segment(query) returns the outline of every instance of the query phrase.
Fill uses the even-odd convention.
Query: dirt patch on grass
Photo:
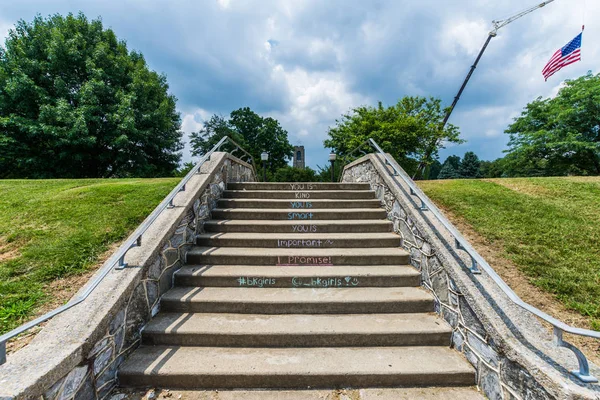
[[[547,188],[540,185],[536,185],[529,180],[499,179],[482,179],[482,181],[493,183],[507,188],[513,191],[524,194],[537,197],[543,197],[551,195],[552,191]]]
[[[573,176],[571,177],[565,177],[564,179],[569,181],[576,182],[585,183],[589,183],[600,184],[600,177],[596,176],[587,176],[589,177],[581,176]]]
[[[5,262],[20,256],[20,249],[23,245],[15,242],[8,242],[5,237],[0,237],[0,263]]]
[[[448,218],[469,241],[519,297],[529,304],[570,325],[583,328],[592,329],[589,319],[575,311],[568,309],[551,294],[546,292],[532,284],[527,276],[512,262],[504,256],[503,243],[500,241],[490,242],[479,234],[463,219],[445,208],[438,205]],[[565,339],[581,349],[593,363],[600,366],[600,343],[595,339],[575,335],[565,334]],[[543,324],[549,331],[553,331],[551,325],[542,321]]]
[[[55,280],[45,286],[44,292],[53,294],[48,301],[44,302],[41,306],[37,308],[35,313],[23,323],[33,320],[65,304],[86,284],[102,265],[118,248],[122,241],[111,245],[108,250],[101,255],[97,263],[82,274],[75,275]],[[7,342],[7,354],[13,353],[28,345],[33,339],[43,328],[47,322],[45,322],[17,337],[12,339]]]

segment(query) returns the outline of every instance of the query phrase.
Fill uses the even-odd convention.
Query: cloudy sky
[[[392,104],[405,95],[437,96],[448,106],[488,34],[493,19],[506,18],[540,2],[536,0],[199,0],[192,1],[112,0],[0,0],[0,37],[4,37],[18,19],[31,20],[37,12],[43,15],[83,11],[90,18],[99,18],[133,49],[143,52],[151,68],[167,75],[171,91],[177,96],[186,135],[199,128],[204,119],[215,113],[225,114],[246,105],[259,113],[277,118],[289,133],[291,142],[306,146],[308,166],[326,165],[328,150],[321,145],[328,128],[345,112],[358,105]],[[483,159],[493,159],[501,156],[507,140],[504,130],[526,103],[539,96],[549,97],[556,93],[563,80],[580,76],[590,70],[596,73],[600,62],[600,30],[600,0],[556,0],[551,4],[503,28],[492,42],[450,121],[459,126],[467,143],[442,150],[441,157],[473,150]],[[567,68],[545,82],[540,72],[552,54],[579,33],[583,21],[586,25],[582,47],[583,61]]]

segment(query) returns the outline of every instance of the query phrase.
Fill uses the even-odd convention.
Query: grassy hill
[[[557,178],[532,178],[477,180],[425,181],[418,183],[427,195],[456,219],[469,225],[476,234],[484,238],[486,244],[499,250],[500,256],[506,259],[522,273],[521,277],[544,291],[551,293],[568,309],[575,310],[587,318],[592,329],[600,329],[600,177],[561,177]]]
[[[524,178],[519,179],[426,181],[418,183],[426,193],[456,221],[464,234],[473,231],[483,242],[474,244],[480,249],[494,249],[498,257],[482,252],[492,265],[522,297],[538,306],[526,288],[520,292],[514,287],[527,280],[543,294],[551,293],[564,307],[584,316],[589,326],[600,330],[600,178]],[[84,283],[111,245],[126,237],[177,183],[178,179],[0,180],[0,332],[5,332],[44,310],[62,303]],[[503,259],[508,263],[509,278],[500,270]]]
[[[100,256],[109,249],[110,245],[124,238],[152,211],[180,179],[91,179],[87,180],[0,180],[0,333],[6,332],[28,319],[47,303],[55,302],[62,294],[53,286],[56,280],[83,274],[98,264]],[[67,291],[72,293],[77,287]]]

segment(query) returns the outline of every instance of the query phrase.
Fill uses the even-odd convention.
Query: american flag
[[[564,67],[581,60],[581,54],[582,32],[566,45],[560,49],[556,51],[544,68],[542,73],[546,81],[555,73]]]

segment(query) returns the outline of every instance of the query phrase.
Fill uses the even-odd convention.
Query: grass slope
[[[561,178],[531,178],[480,180],[459,180],[418,182],[422,189],[437,203],[465,220],[481,235],[489,241],[499,243],[503,249],[506,257],[513,261],[530,279],[533,284],[554,294],[566,306],[588,317],[594,329],[600,329],[600,178],[565,177]]]
[[[124,238],[154,209],[180,179],[100,179],[78,180],[0,180],[0,333],[8,331],[26,320],[45,302],[52,299],[53,293],[48,293],[47,283],[57,279],[82,273],[95,265],[99,257],[111,244]]]

